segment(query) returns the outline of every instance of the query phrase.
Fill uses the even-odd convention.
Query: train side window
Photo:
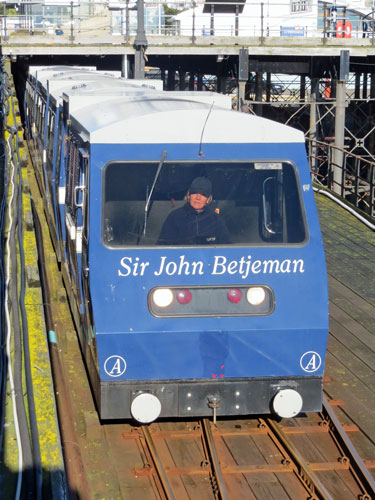
[[[110,247],[172,245],[179,246],[194,245],[198,246],[210,243],[210,238],[198,234],[187,241],[168,243],[160,239],[161,230],[168,217],[176,210],[186,210],[187,200],[186,195],[193,180],[197,177],[205,177],[211,181],[213,201],[207,209],[217,214],[229,234],[228,242],[223,244],[237,245],[292,244],[303,243],[307,237],[307,232],[303,206],[295,168],[290,162],[238,161],[234,162],[216,161],[179,162],[165,161],[158,173],[159,161],[153,162],[110,162],[103,171],[102,239],[104,244]]]
[[[48,136],[47,145],[48,156],[51,163],[52,163],[53,156],[54,140],[55,124],[55,120],[56,116],[54,111],[53,113],[53,111],[49,113],[49,124],[47,132]]]
[[[76,217],[77,209],[74,198],[74,191],[75,187],[79,184],[79,163],[78,148],[76,143],[72,140],[71,140],[68,147],[67,164],[67,177],[66,200],[67,212],[71,215],[73,221],[76,221]]]

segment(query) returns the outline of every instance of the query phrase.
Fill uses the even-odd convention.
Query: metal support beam
[[[310,107],[310,115],[309,134],[309,138],[313,141],[317,139],[317,108],[316,103],[319,92],[319,79],[314,77],[311,81]],[[311,171],[316,172],[317,168],[316,151],[316,147],[312,145],[310,147],[311,163]]]
[[[260,41],[261,45],[263,45],[265,40],[264,33],[264,2],[261,2],[261,32]]]
[[[349,71],[350,63],[349,58],[350,54],[348,50],[342,50],[340,53],[340,69],[336,87],[336,101],[335,124],[335,148],[333,156],[333,184],[332,188],[334,192],[344,196],[344,178],[345,174],[344,169],[344,158],[345,122],[346,94],[346,83],[349,77]]]
[[[214,34],[214,15],[215,7],[212,3],[211,7],[210,24],[210,35],[213,36]]]
[[[375,98],[375,73],[371,73],[370,84],[370,98],[373,99]]]
[[[145,31],[144,20],[144,0],[137,0],[137,32],[136,37],[134,42],[135,52],[135,60],[134,79],[144,79],[145,75],[144,69],[145,65],[145,59],[144,54],[148,44],[146,37]]]
[[[335,124],[335,148],[333,156],[333,185],[332,187],[334,192],[341,195],[343,194],[343,188],[342,184],[344,163],[344,153],[343,153],[345,133],[345,119],[346,97],[346,81],[338,80],[336,88],[336,101]]]
[[[195,44],[196,38],[195,30],[196,18],[196,12],[195,14],[196,5],[197,5],[195,0],[193,0],[192,6],[193,5],[192,23],[192,39],[191,37],[192,44]]]
[[[357,72],[355,74],[355,89],[354,98],[356,99],[360,99],[361,78],[361,73]]]
[[[179,69],[179,90],[180,90],[184,91],[186,88],[186,71]]]
[[[240,110],[244,103],[245,97],[245,86],[247,81],[249,77],[249,54],[248,49],[239,49],[239,60],[238,83],[239,86],[238,91],[238,96],[237,109]]]
[[[221,75],[217,77],[217,92],[226,94],[226,76],[221,76]]]
[[[255,89],[255,101],[260,102],[264,101],[263,100],[263,73],[261,72],[257,72],[256,74]],[[263,114],[263,105],[258,103],[256,104],[255,104],[253,109],[258,116],[262,116]]]
[[[237,106],[238,104],[238,110],[242,110],[241,109],[244,104],[245,96],[245,90],[246,82],[244,81],[239,81],[238,96],[238,101]]]
[[[203,76],[200,72],[197,76],[197,90],[199,90],[199,91],[203,89]]]
[[[70,41],[74,41],[74,22],[73,5],[73,1],[71,1],[70,4],[70,35],[69,39]]]
[[[175,84],[176,86],[175,80],[175,76],[176,72],[174,68],[170,67],[168,68],[167,85],[167,90],[175,90]]]
[[[122,56],[122,61],[121,76],[126,79],[130,78],[129,77],[129,76],[128,58],[126,54]]]
[[[239,6],[240,5],[236,4],[235,9],[235,36],[238,36],[239,34]]]
[[[300,101],[303,102],[305,101],[306,95],[306,79],[305,75],[301,75],[300,78]]]
[[[272,87],[271,80],[271,73],[267,72],[266,77],[266,102],[270,102],[271,98],[271,91]]]
[[[368,120],[371,127],[375,127],[375,110],[374,101],[370,100],[369,105],[369,109]],[[371,73],[370,78],[370,84],[369,95],[370,99],[375,99],[375,73]],[[375,154],[375,138],[374,133],[370,133],[368,139],[368,148],[370,152],[373,157]],[[369,176],[371,171],[369,167]]]
[[[195,76],[194,72],[190,72],[189,77],[189,84],[188,89],[189,91],[193,91],[194,89]]]
[[[366,71],[364,74],[363,72],[363,77],[362,94],[362,99],[366,99],[368,96],[368,88],[367,83],[368,75]]]
[[[126,0],[125,17],[125,42],[128,43],[129,43],[129,31],[130,27],[129,18],[129,0]]]
[[[145,63],[144,56],[143,47],[137,47],[135,51],[134,66],[134,78],[137,79],[144,79],[145,77]]]

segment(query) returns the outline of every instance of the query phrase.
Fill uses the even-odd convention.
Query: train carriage
[[[302,132],[262,118],[220,108],[213,103],[196,102],[193,97],[162,92],[100,98],[95,106],[80,98],[75,89],[75,95],[66,94],[62,118],[64,132],[58,136],[61,168],[66,172],[59,182],[52,182],[52,189],[64,189],[64,197],[59,199],[63,228],[56,231],[63,250],[62,261],[76,321],[80,326],[80,338],[100,416],[105,419],[132,418],[144,423],[163,417],[192,417],[210,415],[214,409],[218,416],[243,415],[274,412],[284,417],[321,409],[322,380],[328,331],[328,298],[324,254]],[[196,232],[186,240],[163,237],[166,220],[189,204],[189,194],[196,179],[202,179],[210,186],[209,211],[225,228],[225,238],[199,231],[199,216],[196,220]],[[184,235],[185,223],[173,230]]]

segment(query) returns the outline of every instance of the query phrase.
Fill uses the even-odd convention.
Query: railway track
[[[236,420],[228,419],[220,421],[215,425],[209,420],[155,423],[147,427],[135,427],[122,434],[124,444],[130,440],[135,441],[143,462],[143,467],[133,468],[134,477],[148,478],[157,498],[172,500],[210,498],[223,500],[240,498],[257,499],[353,499],[370,500],[375,498],[375,483],[347,436],[347,433],[359,431],[354,425],[343,427],[339,423],[326,400],[322,413],[279,423],[272,419],[264,418]],[[366,465],[374,468],[373,462]]]

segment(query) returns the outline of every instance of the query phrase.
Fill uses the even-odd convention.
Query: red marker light
[[[187,304],[191,301],[192,297],[192,295],[190,291],[188,290],[180,290],[177,294],[176,296],[177,300],[180,304]]]
[[[230,289],[228,292],[227,296],[228,300],[232,303],[238,303],[241,301],[242,295],[242,291],[239,289]]]

